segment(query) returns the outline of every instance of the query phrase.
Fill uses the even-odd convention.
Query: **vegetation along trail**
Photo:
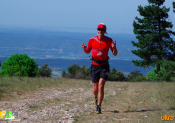
[[[95,110],[94,97],[91,90],[92,89],[92,85],[90,80],[50,78],[40,78],[18,77],[13,77],[9,78],[0,78],[0,91],[1,93],[0,98],[1,100],[0,111],[9,109],[13,112],[18,112],[19,115],[17,119],[14,119],[21,123],[28,122],[63,122],[67,123],[76,122],[93,122],[110,122],[124,123],[153,122],[158,123],[165,122],[161,120],[161,116],[167,115],[171,116],[175,116],[175,83],[171,82],[119,82],[115,81],[113,82],[107,81],[105,88],[105,95],[102,110],[102,114],[95,114]],[[0,120],[2,123],[7,121]]]

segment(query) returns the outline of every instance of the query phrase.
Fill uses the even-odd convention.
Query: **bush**
[[[75,76],[73,77],[76,79],[85,79],[86,77],[85,71],[85,67],[84,64],[81,68],[80,66],[77,71]]]
[[[68,70],[67,74],[65,71],[62,71],[62,77],[67,78],[83,79],[91,79],[91,67],[87,67],[86,69],[85,65],[81,66],[81,67],[75,64],[71,65],[69,68],[68,66]],[[125,79],[124,74],[119,70],[116,71],[114,67],[112,70],[112,72],[109,72],[108,76],[108,80],[111,81],[124,81]]]
[[[6,76],[4,77],[15,76],[22,76],[35,77],[36,75],[36,70],[38,69],[38,65],[36,63],[34,59],[32,59],[25,54],[14,54],[16,55],[11,55],[11,57],[10,57],[5,61],[3,63],[1,67],[2,71],[0,71],[0,76]]]
[[[90,76],[90,72],[91,68],[90,67],[86,68],[85,65],[81,66],[81,67],[75,64],[74,64],[69,67],[68,68],[68,72],[67,73],[64,71],[62,71],[62,77],[67,78],[84,79],[90,79],[91,77]]]
[[[137,82],[146,81],[147,81],[146,77],[144,76],[140,77],[136,77],[135,81]]]
[[[153,70],[149,72],[146,76],[148,80],[155,81],[157,81],[157,79],[155,71],[157,68],[154,68]],[[161,67],[160,70],[162,69]]]
[[[68,68],[68,73],[70,74],[70,78],[74,78],[78,71],[80,67],[78,65],[74,64],[69,67]]]
[[[159,81],[173,81],[173,79],[175,76],[175,62],[174,61],[170,61],[166,60],[167,61],[164,61],[161,65],[162,70],[158,72],[158,76],[157,76]]]
[[[162,62],[161,65],[160,71],[158,73],[156,77],[156,72],[157,68],[155,68],[145,76],[153,81],[174,81],[175,77],[175,63],[174,61],[170,61],[166,60]]]
[[[123,72],[122,72],[119,70],[116,71],[116,69],[114,67],[111,72],[109,72],[108,76],[108,80],[111,81],[124,81],[125,79]]]
[[[90,79],[91,77],[90,76],[90,72],[91,68],[90,67],[86,68],[84,64],[83,66],[79,67],[78,71],[75,76],[74,78],[79,79]]]
[[[62,71],[62,77],[65,78],[66,76],[66,72],[64,71]]]
[[[40,67],[37,71],[37,77],[51,77],[52,72],[51,68],[48,67],[48,64],[44,64],[44,66],[40,66]]]
[[[86,78],[84,79],[91,79],[91,67],[87,67],[86,69],[85,67],[85,72]]]
[[[139,69],[139,71],[137,70],[134,71],[129,73],[131,74],[127,76],[126,79],[128,81],[134,82],[135,81],[144,81],[147,79],[143,76],[142,72],[141,74]]]

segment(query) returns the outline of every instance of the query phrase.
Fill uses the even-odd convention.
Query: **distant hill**
[[[38,58],[71,58],[88,58],[90,54],[85,54],[82,49],[82,42],[88,44],[89,39],[97,34],[95,33],[81,33],[75,32],[53,31],[49,31],[38,29],[8,29],[0,28],[0,43],[1,41],[0,50],[0,57],[8,57],[12,55],[12,54],[21,53],[25,53],[31,57]],[[118,57],[114,57],[110,51],[109,54],[110,58],[130,59],[138,59],[138,57],[131,53],[131,50],[136,49],[136,47],[133,47],[131,43],[132,40],[137,41],[135,35],[131,34],[109,34],[108,36],[115,40],[117,44],[117,48],[119,52],[117,56]]]

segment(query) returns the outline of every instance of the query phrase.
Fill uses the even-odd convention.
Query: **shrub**
[[[146,77],[152,80],[153,81],[174,81],[175,77],[175,63],[174,61],[170,61],[166,60],[162,62],[161,65],[160,71],[158,73],[156,77],[156,72],[157,68],[155,68],[150,72],[148,73]]]
[[[119,70],[116,71],[116,69],[114,67],[110,73],[109,71],[108,80],[111,81],[124,81],[125,79],[123,72],[122,72]]]
[[[91,68],[90,67],[86,68],[84,64],[83,66],[79,67],[78,71],[75,76],[74,78],[79,79],[87,79],[92,78],[90,76],[90,72]]]
[[[86,69],[85,67],[85,72],[86,78],[84,79],[91,79],[91,67],[87,67]]]
[[[80,67],[79,67],[77,71],[75,76],[74,77],[74,78],[79,79],[85,79],[86,77],[85,70],[85,66],[84,65]]]
[[[133,81],[131,82],[136,81],[141,81],[142,80],[143,81],[147,79],[145,78],[144,77],[142,73],[141,74],[139,69],[139,71],[137,70],[134,71],[129,73],[131,74],[127,76],[126,79],[128,81]]]
[[[51,68],[48,67],[48,64],[44,64],[44,66],[40,66],[40,67],[37,71],[37,77],[51,77],[52,72]]]
[[[62,77],[67,78],[83,79],[90,79],[91,77],[90,76],[90,72],[91,68],[90,67],[86,68],[85,65],[82,65],[81,67],[75,64],[72,65],[68,67],[68,72],[67,73],[64,71],[62,71]]]
[[[86,78],[87,79],[91,79],[91,67],[87,67],[85,70]]]
[[[70,74],[70,78],[74,78],[78,71],[80,67],[78,65],[74,64],[69,67],[68,68],[68,73]]]
[[[64,71],[62,71],[62,77],[66,77],[66,72]]]
[[[157,81],[157,79],[155,71],[157,68],[154,68],[153,70],[149,72],[146,76],[148,80],[155,81]],[[160,70],[162,69],[161,67]]]
[[[135,81],[137,82],[146,81],[147,81],[146,77],[144,76],[140,77],[136,77]]]
[[[62,77],[67,78],[83,79],[91,79],[91,67],[87,67],[86,69],[85,65],[81,66],[81,67],[75,64],[71,65],[69,68],[68,66],[68,70],[67,74],[65,71],[62,71]],[[109,72],[108,79],[110,81],[124,81],[125,79],[124,74],[119,70],[116,71],[114,67],[112,70],[112,72]]]
[[[38,65],[36,63],[34,59],[32,59],[25,54],[14,54],[16,55],[11,55],[11,57],[10,57],[5,61],[3,63],[1,67],[2,69],[2,71],[0,71],[0,75],[3,76],[9,77],[10,76],[22,76],[35,77],[36,75],[36,70],[38,69]]]
[[[170,61],[166,60],[167,61],[164,61],[161,65],[162,70],[158,72],[158,76],[157,76],[159,81],[173,81],[173,79],[175,76],[175,62],[174,61]]]

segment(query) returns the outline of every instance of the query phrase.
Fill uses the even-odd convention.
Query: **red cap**
[[[97,30],[99,28],[107,30],[106,29],[106,25],[102,23],[101,23],[97,26]]]

